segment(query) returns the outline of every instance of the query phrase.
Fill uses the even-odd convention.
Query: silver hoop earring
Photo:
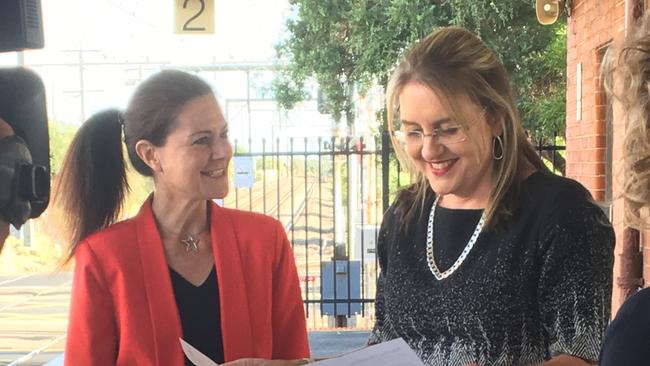
[[[500,136],[496,136],[493,140],[493,159],[496,160],[502,160],[504,157],[504,147],[503,142]]]

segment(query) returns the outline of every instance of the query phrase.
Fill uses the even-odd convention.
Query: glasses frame
[[[446,145],[460,143],[466,141],[468,137],[465,133],[463,126],[459,124],[449,128],[457,128],[463,136],[457,141],[447,142],[440,142],[439,138],[441,131],[446,129],[435,128],[431,133],[425,133],[421,131],[411,131],[419,133],[422,136],[419,142],[412,142],[410,143],[406,141],[406,136],[409,132],[401,130],[395,130],[391,132],[391,135],[396,138],[396,140],[402,144],[412,146],[416,146],[423,145],[426,137],[430,137],[438,143]]]
[[[411,146],[420,146],[424,145],[425,138],[430,137],[440,144],[446,145],[450,145],[467,141],[468,137],[466,133],[468,129],[478,121],[474,120],[471,124],[464,126],[458,123],[455,124],[447,128],[434,128],[431,133],[425,133],[422,131],[413,131],[420,133],[422,137],[419,142],[415,143],[410,143],[406,142],[406,136],[407,132],[400,129],[391,131],[391,135],[400,143],[404,145]],[[457,141],[449,142],[440,142],[439,140],[440,130],[451,129],[452,128],[458,128],[463,135],[462,139]],[[487,108],[483,108],[479,114],[479,118],[484,117]]]

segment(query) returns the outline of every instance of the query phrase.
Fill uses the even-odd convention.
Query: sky
[[[226,64],[274,63],[274,47],[285,35],[285,24],[292,11],[287,0],[215,0],[215,35],[178,35],[173,32],[174,18],[174,0],[42,0],[45,43],[45,49],[24,51],[24,64],[38,73],[44,81],[48,98],[48,112],[51,119],[68,123],[80,124],[94,112],[110,107],[124,108],[138,81],[159,69],[159,65],[141,65],[146,62],[160,62],[172,68]],[[330,136],[333,123],[329,116],[317,114],[315,102],[307,102],[298,109],[283,116],[267,102],[252,103],[250,116],[240,101],[247,97],[245,72],[201,73],[214,86],[225,113],[231,117],[231,129],[239,138],[277,136],[277,131],[282,131],[287,136]],[[251,83],[251,98],[269,98],[267,91],[274,76],[269,72],[252,72],[249,76]],[[0,65],[16,65],[18,58],[16,53],[0,54]],[[81,70],[78,65],[83,57],[83,78],[84,84],[83,105],[80,90]]]
[[[153,58],[169,59],[173,61],[189,63],[236,61],[254,61],[271,60],[273,56],[273,46],[283,34],[285,19],[290,13],[290,7],[287,0],[215,0],[215,35],[177,35],[173,33],[173,14],[174,0],[42,0],[43,8],[47,47],[54,49],[98,49],[128,54],[135,58],[147,55]]]

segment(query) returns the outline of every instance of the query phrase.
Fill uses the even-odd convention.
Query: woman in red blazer
[[[222,208],[212,203],[211,199],[224,197],[228,190],[227,168],[232,155],[226,123],[210,87],[198,77],[179,71],[163,71],[143,82],[135,92],[125,113],[105,111],[86,121],[73,140],[62,170],[60,185],[62,203],[69,212],[73,241],[69,257],[76,259],[65,358],[65,365],[192,365],[185,357],[178,338],[183,338],[218,363],[245,358],[292,360],[269,362],[274,365],[298,365],[309,355],[303,306],[293,256],[282,225],[274,219],[258,214]],[[141,174],[153,177],[154,191],[134,218],[113,224],[120,210],[127,186],[122,148],[122,134],[132,166]]]

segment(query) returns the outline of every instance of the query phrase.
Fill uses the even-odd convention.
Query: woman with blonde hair
[[[369,344],[402,337],[427,365],[584,365],[596,362],[603,332],[609,317],[614,238],[611,226],[586,189],[575,181],[551,174],[528,141],[518,117],[508,75],[503,65],[480,39],[465,29],[451,27],[438,30],[414,45],[395,70],[388,85],[387,104],[389,126],[400,161],[412,174],[416,182],[401,191],[385,215],[378,241],[378,253],[381,272],[377,283],[376,320]]]
[[[650,227],[648,216],[650,205],[650,29],[650,16],[646,16],[628,35],[624,42],[614,49],[603,71],[606,90],[622,107],[625,125],[624,158],[624,175],[625,179],[623,196],[625,203],[625,220],[628,225],[642,230]],[[628,299],[618,311],[616,317],[608,327],[604,337],[600,360],[600,365],[636,365],[647,364],[650,359],[650,289],[643,289]]]

